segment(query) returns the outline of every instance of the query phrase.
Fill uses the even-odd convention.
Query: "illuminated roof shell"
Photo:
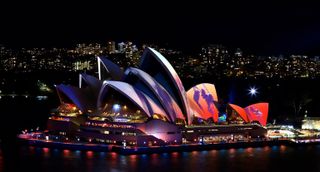
[[[123,72],[120,67],[111,61],[106,58],[102,57],[97,57],[98,62],[98,66],[99,78],[100,80],[104,80],[106,78],[102,78],[101,73],[101,64],[102,64],[104,68],[111,76],[112,80],[121,80],[123,75]]]
[[[176,118],[185,119],[180,109],[180,108],[175,101],[168,92],[164,89],[162,85],[161,85],[148,74],[140,69],[134,68],[130,67],[132,68],[128,68],[125,72],[126,77],[130,77],[129,73],[133,74],[139,78],[142,82],[148,86],[148,87],[153,93],[159,101],[166,112],[168,119],[171,119],[171,122],[175,122]]]
[[[89,86],[94,89],[99,91],[102,85],[102,82],[97,78],[93,76],[83,73],[81,75],[80,73],[79,84],[79,88],[83,88],[83,84],[84,86],[83,82],[84,82]]]
[[[148,97],[143,93],[137,89],[127,83],[119,81],[105,81],[100,92],[98,100],[98,107],[102,107],[102,101],[103,97],[107,94],[108,90],[108,88],[111,88],[123,95],[133,102],[135,104],[144,112],[151,118],[154,113],[158,114],[166,116],[165,115],[165,113],[163,109],[156,104]]]
[[[233,110],[237,112],[238,115],[239,113],[239,115],[244,121],[248,123],[249,121],[248,117],[247,116],[246,110],[243,108],[237,105],[233,104],[229,104],[229,105]]]
[[[82,112],[86,112],[87,111],[89,102],[86,101],[85,95],[83,91],[84,90],[79,89],[79,88],[67,85],[61,84],[56,86],[56,88],[61,102],[62,101],[63,103],[63,100],[61,100],[61,93],[62,93],[70,99]]]
[[[148,47],[149,48],[146,48],[142,56],[141,62],[140,65],[140,69],[144,71],[149,74],[150,74],[148,70],[146,69],[150,69],[150,64],[148,64],[149,59],[150,60],[155,60],[155,61],[158,65],[151,67],[160,70],[165,73],[165,75],[169,77],[171,81],[164,81],[166,82],[174,85],[175,88],[170,88],[173,90],[168,90],[169,85],[159,80],[154,76],[151,77],[153,77],[163,86],[165,87],[170,94],[176,100],[182,111],[183,112],[188,124],[191,124],[190,114],[188,106],[188,104],[184,87],[178,75],[174,69],[164,56],[163,57],[160,53],[153,49]]]
[[[261,125],[266,126],[268,114],[269,103],[255,103],[257,104],[253,104],[246,107],[245,110],[250,121],[250,122],[257,121],[261,124]]]
[[[196,85],[187,91],[187,98],[189,102],[189,105],[193,114],[194,115],[200,118],[207,120],[207,119],[212,117],[214,121],[214,122],[218,122],[218,118],[219,114],[218,110],[215,105],[215,102],[219,100],[218,99],[215,87],[213,84],[204,83]]]

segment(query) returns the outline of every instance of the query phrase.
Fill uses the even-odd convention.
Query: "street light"
[[[126,145],[126,141],[125,139],[122,143],[123,145],[124,150],[125,149],[127,144]]]

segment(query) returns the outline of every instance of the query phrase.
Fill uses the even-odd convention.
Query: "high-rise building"
[[[120,42],[119,44],[118,42],[118,51],[119,53],[123,53],[124,52],[125,44],[124,42]]]
[[[115,41],[109,41],[107,44],[107,51],[110,55],[111,54],[115,53],[116,49],[116,47],[115,43],[116,45]]]

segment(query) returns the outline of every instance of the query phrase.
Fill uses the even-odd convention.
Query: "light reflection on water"
[[[286,151],[286,146],[285,145],[281,145],[280,148],[280,152],[282,153]]]
[[[64,150],[49,148],[38,148],[30,146],[28,147],[20,147],[20,151],[17,151],[19,158],[15,159],[15,168],[20,168],[26,171],[69,171],[67,172],[80,171],[149,171],[153,172],[162,171],[208,171],[230,171],[274,171],[294,169],[303,164],[307,159],[312,159],[313,165],[309,161],[305,168],[309,171],[318,171],[320,167],[317,162],[320,162],[320,146],[316,146],[300,147],[278,146],[255,148],[228,149],[216,150],[184,152],[178,152],[155,154],[129,155],[128,156],[122,155],[112,152],[76,151],[64,149]],[[6,161],[2,151],[0,149],[0,171],[3,171]],[[15,171],[10,169],[9,171]]]
[[[269,152],[270,151],[270,147],[268,146],[266,146],[263,148],[264,152]]]

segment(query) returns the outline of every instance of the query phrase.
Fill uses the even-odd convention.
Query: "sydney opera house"
[[[79,87],[61,84],[55,86],[61,103],[48,121],[48,133],[62,137],[66,137],[88,142],[111,144],[124,144],[138,146],[147,146],[201,142],[210,143],[225,141],[234,141],[264,137],[266,133],[265,126],[267,122],[268,110],[268,103],[259,103],[243,108],[234,104],[227,104],[226,112],[219,112],[218,96],[214,84],[201,83],[186,91],[179,77],[174,69],[164,56],[152,48],[146,48],[143,54],[138,68],[130,67],[124,70],[106,58],[97,57],[98,71],[97,77],[86,74],[79,74]]]

